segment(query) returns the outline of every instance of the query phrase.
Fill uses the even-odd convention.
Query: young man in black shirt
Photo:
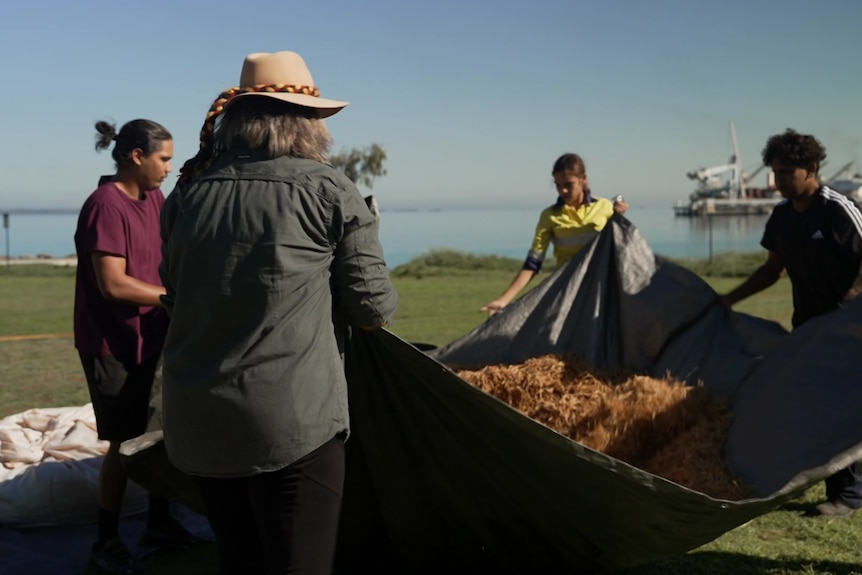
[[[826,156],[824,147],[812,135],[802,135],[789,128],[785,133],[771,136],[763,151],[763,161],[774,173],[777,188],[786,200],[775,207],[766,225],[761,245],[769,251],[767,261],[739,286],[718,300],[727,307],[774,284],[785,269],[791,281],[794,310],[791,323],[795,328],[812,318],[842,307],[844,302],[858,295],[861,286],[860,269],[862,262],[862,213],[852,200],[820,183],[818,170]],[[817,506],[818,514],[830,516],[848,516],[862,507],[862,477],[858,462],[827,478],[825,482],[827,501]]]

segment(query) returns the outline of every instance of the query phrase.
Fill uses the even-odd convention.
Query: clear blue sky
[[[324,97],[351,101],[349,108],[326,121],[337,143],[333,151],[379,142],[388,151],[387,174],[373,189],[383,208],[473,206],[545,206],[555,195],[549,171],[557,155],[570,150],[585,156],[593,190],[599,195],[625,194],[633,205],[669,204],[692,191],[687,170],[726,162],[731,152],[728,122],[735,121],[744,165],[753,170],[767,136],[790,127],[819,136],[831,157],[825,173],[851,160],[862,161],[862,2],[851,0],[614,0],[453,1],[366,0],[290,1],[44,0],[0,3],[0,176],[0,210],[33,207],[77,208],[94,187],[99,175],[113,170],[110,154],[93,150],[94,121],[111,118],[119,124],[141,116],[163,123],[175,136],[175,170],[196,151],[199,130],[208,106],[219,92],[237,83],[243,58],[250,52],[295,50],[304,56]]]

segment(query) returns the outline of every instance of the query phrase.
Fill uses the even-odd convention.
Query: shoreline
[[[36,256],[11,256],[7,258],[6,256],[0,256],[0,265],[29,265],[36,264],[51,265],[65,267],[73,267],[77,266],[77,258],[74,256],[56,257],[41,254]]]

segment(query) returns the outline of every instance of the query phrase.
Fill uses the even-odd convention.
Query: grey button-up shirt
[[[174,190],[167,199],[162,216],[163,258],[161,276],[168,293],[164,298],[171,320],[164,351],[163,420],[166,447],[171,462],[186,473],[219,477],[241,476],[279,469],[299,459],[349,427],[346,382],[341,355],[348,326],[379,326],[392,319],[398,299],[384,262],[376,221],[352,182],[330,166],[315,161],[286,157],[267,159],[254,152],[243,150],[225,154],[204,176],[186,188]]]

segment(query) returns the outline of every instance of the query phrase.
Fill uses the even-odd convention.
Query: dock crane
[[[855,165],[855,161],[851,161],[846,164],[830,178],[824,182],[832,189],[849,197],[858,203],[862,203],[862,173],[852,173]],[[852,174],[848,177],[842,177],[848,172]]]
[[[846,173],[852,170],[855,164],[855,161],[850,161],[844,165],[836,172],[830,177],[823,180],[826,184],[830,184],[834,182],[840,178]]]
[[[734,124],[730,121],[730,126],[733,154],[727,164],[708,167],[701,167],[686,174],[688,178],[699,181],[697,190],[692,195],[692,199],[711,197],[723,197],[731,199],[745,198],[745,185],[739,150]],[[717,176],[726,172],[732,172],[731,178],[727,184],[723,185],[721,181]]]

